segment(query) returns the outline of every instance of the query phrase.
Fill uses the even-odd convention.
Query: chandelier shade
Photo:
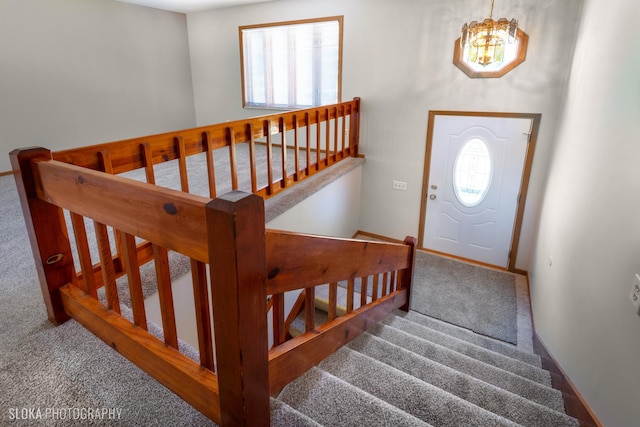
[[[492,0],[490,16],[482,21],[472,21],[463,25],[460,36],[456,43],[454,54],[454,63],[471,77],[499,77],[524,61],[528,36],[518,28],[518,20],[501,18],[496,21],[493,17],[494,0]]]
[[[505,56],[506,45],[515,43],[518,26],[518,22],[515,18],[509,21],[504,17],[495,22],[491,17],[486,19],[481,23],[474,21],[468,24],[465,23],[462,28],[460,40],[461,48],[466,51],[468,57],[468,61],[482,66],[486,66],[495,63],[503,63]]]

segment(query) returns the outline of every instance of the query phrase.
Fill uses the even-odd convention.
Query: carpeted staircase
[[[578,421],[565,414],[562,394],[551,387],[551,374],[541,368],[541,361],[538,356],[521,351],[512,345],[476,334],[468,330],[413,312],[397,311],[285,387],[272,402],[272,425],[279,426],[452,426],[579,426]]]

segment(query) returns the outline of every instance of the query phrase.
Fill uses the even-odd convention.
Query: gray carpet
[[[380,324],[376,325],[284,388],[277,399],[325,426],[362,426],[429,425],[447,427],[470,426],[511,426],[554,427],[577,426],[578,422],[564,413],[564,405],[561,392],[550,387],[550,374],[540,368],[541,361],[538,356],[526,353],[509,344],[478,335],[465,329],[412,312],[395,311]],[[327,321],[327,313],[316,309],[316,322],[321,324]],[[294,328],[305,327],[301,316],[292,324]]]
[[[461,262],[422,251],[417,251],[417,256],[410,308],[421,313],[471,330],[477,333],[508,342],[517,345],[517,311],[515,277],[511,274]]]
[[[0,255],[4,265],[0,272],[0,391],[0,425],[129,425],[214,425],[211,421],[139,369],[74,321],[55,327],[48,321],[39,286],[33,258],[16,190],[14,176],[2,176],[0,180]],[[282,193],[266,202],[267,215],[274,217],[342,175],[363,163],[363,159],[347,159],[296,186],[296,191]],[[94,421],[70,419],[44,422],[40,420],[14,420],[15,416],[27,411],[47,408],[105,408],[118,409],[121,416],[117,419]],[[283,403],[272,400],[272,425],[318,425]],[[144,290],[147,295],[155,290],[153,264],[143,267]],[[185,273],[189,263],[177,254],[171,254],[172,276]],[[121,301],[127,304],[126,277],[118,280]],[[190,177],[194,190],[207,193],[196,174]],[[159,175],[164,178],[177,172],[165,165]],[[221,173],[224,169],[225,155],[215,157]],[[231,185],[221,184],[219,191],[225,192]],[[93,226],[89,226],[88,231],[91,239]]]
[[[577,426],[577,422],[564,414],[561,394],[549,387],[549,374],[541,370],[539,357],[523,352],[512,346],[414,312],[406,313],[397,312],[287,386],[277,398],[271,400],[271,421],[274,426],[403,426],[435,425],[447,427],[499,425],[550,426]],[[55,327],[48,322],[12,177],[0,177],[0,233],[2,240],[0,255],[5,262],[0,274],[0,393],[0,425],[214,425],[209,420],[125,359],[74,321]],[[47,408],[110,408],[119,410],[119,419],[103,420],[16,421],[10,417],[24,410]]]

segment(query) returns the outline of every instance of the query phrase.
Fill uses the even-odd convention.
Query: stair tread
[[[551,378],[549,372],[541,368],[496,352],[466,341],[451,336],[406,319],[396,315],[391,315],[383,320],[383,324],[405,332],[414,336],[437,344],[480,361],[494,366],[551,387]]]
[[[404,348],[417,354],[482,380],[520,395],[545,396],[556,395],[557,402],[538,402],[557,410],[562,410],[562,397],[560,392],[548,386],[488,364],[429,341],[411,335],[398,329],[383,324],[379,324],[369,329],[369,333]]]
[[[348,347],[378,361],[468,401],[476,405],[522,425],[568,426],[575,425],[575,420],[558,409],[559,397],[555,391],[549,396],[545,395],[548,390],[535,389],[534,391],[543,394],[538,396],[534,395],[522,396],[471,376],[421,356],[370,334],[365,334],[350,343]],[[530,400],[531,397],[540,402]]]
[[[314,367],[285,387],[280,394],[278,399],[322,425],[329,426],[419,426],[428,426],[430,425],[350,384],[318,368]]]
[[[457,426],[511,425],[557,427],[578,427],[579,421],[565,413],[562,393],[552,387],[552,373],[542,368],[542,358],[511,345],[415,312],[408,313],[396,311],[286,387],[279,397],[294,410],[322,425],[420,425]],[[327,313],[316,308],[316,327],[327,321]],[[304,330],[304,320],[301,314],[291,327]]]
[[[348,348],[342,348],[320,363],[318,367],[340,378],[382,400],[418,418],[431,424],[444,427],[465,426],[515,426],[518,425],[494,413],[485,410],[465,400],[376,360]]]
[[[321,425],[312,419],[293,408],[282,401],[272,398],[270,404],[271,425],[285,427],[293,426],[300,427],[321,427]]]
[[[505,355],[528,363],[538,367],[542,367],[541,358],[536,354],[527,352],[511,344],[493,338],[478,334],[468,329],[448,323],[444,321],[428,316],[413,310],[406,312],[397,309],[394,314],[398,316],[454,337],[474,344]]]

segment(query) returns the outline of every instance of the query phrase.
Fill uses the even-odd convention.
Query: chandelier
[[[518,26],[518,22],[515,18],[510,21],[505,18],[501,18],[497,21],[493,21],[493,16],[494,0],[492,0],[491,5],[490,17],[479,23],[473,20],[470,24],[465,23],[462,28],[460,40],[460,47],[463,51],[464,61],[469,64],[478,65],[482,67],[486,67],[493,64],[495,66],[501,64],[505,58],[505,50],[508,45],[513,45],[516,41]]]

